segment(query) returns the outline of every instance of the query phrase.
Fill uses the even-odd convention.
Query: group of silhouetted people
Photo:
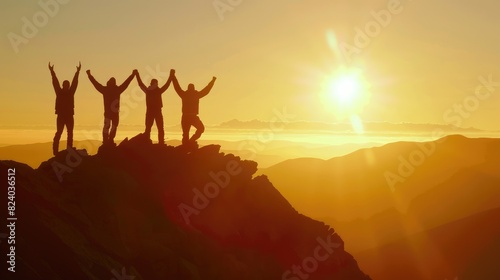
[[[144,84],[137,70],[133,70],[132,74],[120,85],[117,85],[115,77],[110,78],[105,86],[99,83],[92,75],[90,70],[86,71],[89,79],[99,93],[103,94],[104,106],[104,125],[102,133],[103,141],[103,145],[115,145],[114,140],[119,122],[120,95],[125,91],[135,76],[137,79],[139,86],[146,95],[146,106],[145,135],[150,139],[151,128],[155,121],[158,129],[158,141],[160,145],[165,143],[165,138],[162,110],[163,105],[162,100],[162,95],[172,83],[176,92],[182,100],[182,118],[181,122],[183,134],[182,139],[183,145],[189,146],[196,145],[196,140],[199,139],[205,128],[199,117],[199,99],[207,95],[212,88],[216,80],[216,76],[202,91],[197,91],[193,84],[189,84],[187,90],[183,90],[180,86],[175,74],[175,70],[171,69],[169,77],[165,85],[159,87],[158,80],[152,79],[148,87]],[[51,73],[53,86],[56,94],[55,114],[57,115],[57,131],[54,137],[53,146],[53,152],[55,156],[59,149],[59,142],[65,126],[67,130],[67,149],[72,148],[73,143],[74,113],[74,97],[78,84],[78,79],[81,68],[81,63],[77,66],[77,70],[71,83],[66,79],[61,86],[54,71],[54,65],[49,64],[49,69]],[[195,127],[196,131],[190,138],[189,133],[191,126]]]

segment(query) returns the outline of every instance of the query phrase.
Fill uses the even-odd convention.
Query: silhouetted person
[[[194,84],[189,84],[187,90],[185,91],[180,87],[177,79],[175,75],[175,70],[171,70],[170,74],[172,79],[175,90],[182,100],[182,118],[181,123],[183,132],[183,136],[182,143],[185,145],[190,143],[188,142],[195,143],[197,139],[199,139],[205,128],[203,124],[198,115],[199,113],[199,99],[205,96],[209,93],[213,86],[216,80],[216,77],[213,77],[211,81],[203,90],[199,91],[196,90]],[[189,137],[189,132],[192,125],[197,129],[190,139]]]
[[[154,79],[151,80],[149,87],[146,87],[142,81],[137,70],[135,73],[137,78],[138,83],[140,87],[146,95],[146,105],[147,107],[145,123],[146,127],[144,134],[149,138],[150,138],[151,129],[154,121],[155,122],[158,130],[158,138],[159,144],[164,144],[164,125],[162,113],[162,95],[168,88],[171,82],[172,74],[168,80],[163,87],[159,88],[158,85],[158,80]]]
[[[117,86],[116,81],[113,77],[109,79],[106,86],[101,85],[91,74],[90,69],[85,72],[87,72],[89,79],[97,90],[103,95],[104,103],[104,125],[102,133],[103,139],[103,144],[106,145],[107,144],[114,145],[114,140],[119,122],[120,95],[124,92],[134,77],[136,70],[119,86]]]
[[[74,95],[76,91],[78,83],[78,79],[81,67],[81,63],[77,66],[77,70],[71,83],[67,80],[63,81],[62,88],[61,87],[58,79],[54,71],[54,65],[50,66],[50,61],[48,65],[52,78],[52,83],[56,94],[55,113],[57,116],[57,129],[53,141],[53,154],[56,155],[59,149],[59,142],[65,126],[67,131],[67,149],[72,148],[73,140],[74,116]]]

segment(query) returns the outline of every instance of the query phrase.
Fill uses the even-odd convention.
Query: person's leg
[[[114,144],[114,139],[116,135],[117,131],[117,128],[119,124],[119,116],[117,113],[111,120],[112,124],[111,125],[111,129],[109,137],[109,140],[110,144]]]
[[[190,116],[186,115],[183,115],[182,117],[181,124],[183,132],[182,143],[183,144],[187,144],[189,140],[189,133],[191,125],[190,120]]]
[[[104,124],[102,133],[103,137],[103,144],[108,144],[109,140],[109,131],[111,123],[111,119],[109,117],[105,116],[104,120]]]
[[[202,122],[198,116],[194,116],[192,121],[192,125],[196,128],[196,131],[191,138],[190,141],[194,142],[200,138],[205,129],[205,128]]]
[[[160,110],[156,115],[155,118],[156,125],[158,130],[158,142],[159,144],[163,144],[165,143],[164,134],[164,125],[162,113]]]
[[[66,120],[67,138],[67,149],[73,148],[73,135],[74,123],[74,119],[73,115],[69,115]]]
[[[149,139],[150,137],[151,130],[154,120],[154,115],[150,112],[146,112],[145,127],[146,125],[145,133],[144,133]]]
[[[59,143],[64,127],[64,121],[62,116],[58,115],[57,116],[56,125],[57,129],[53,140],[53,154],[56,155],[58,151],[59,147]]]

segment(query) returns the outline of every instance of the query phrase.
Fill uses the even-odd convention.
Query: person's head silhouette
[[[189,84],[188,86],[188,90],[191,91],[195,91],[195,87],[194,84]]]
[[[152,79],[150,83],[150,87],[153,88],[157,88],[158,86],[158,80],[156,79]]]
[[[70,87],[70,82],[68,80],[64,80],[66,81],[63,81],[63,85],[62,89],[64,90],[68,90]]]
[[[107,83],[107,86],[116,86],[116,80],[113,76],[112,79],[111,77]]]

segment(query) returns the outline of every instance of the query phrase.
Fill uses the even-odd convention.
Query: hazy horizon
[[[481,131],[475,132],[471,131],[443,132],[426,131],[414,132],[389,132],[385,131],[377,132],[366,132],[360,135],[354,131],[321,131],[315,130],[270,132],[257,129],[215,129],[208,130],[200,141],[228,141],[233,142],[250,140],[264,143],[278,141],[329,146],[362,143],[370,143],[385,144],[403,141],[422,142],[433,141],[446,136],[453,135],[461,135],[471,138],[500,138],[500,132],[490,131]],[[11,145],[23,145],[28,144],[52,142],[54,129],[47,128],[34,129],[32,128],[14,129],[0,129],[0,145],[4,146]],[[89,140],[102,141],[101,130],[96,127],[92,129],[74,129],[74,136],[75,141],[85,141]],[[139,126],[123,126],[117,133],[117,139],[118,143],[126,138],[131,138],[144,132]],[[166,140],[181,140],[182,136],[182,132],[174,127],[165,127],[165,134]],[[152,139],[156,139],[158,133],[155,131],[151,132]]]

